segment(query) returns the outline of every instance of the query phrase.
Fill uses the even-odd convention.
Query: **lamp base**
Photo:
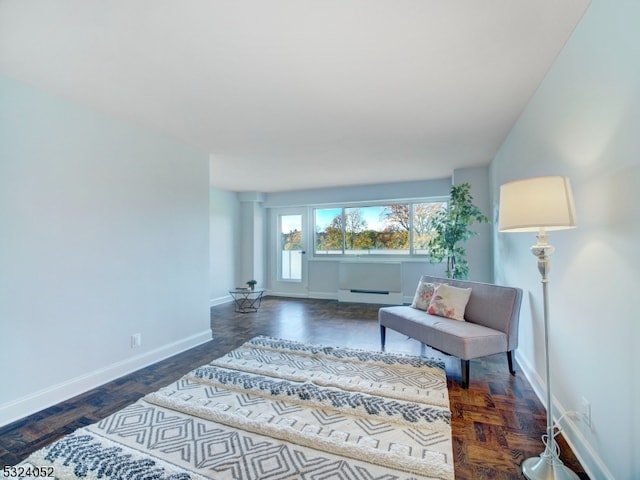
[[[526,459],[522,464],[522,471],[524,476],[529,480],[579,480],[578,476],[561,462],[558,458],[541,456]]]

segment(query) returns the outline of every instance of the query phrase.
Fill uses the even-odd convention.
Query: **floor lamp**
[[[547,418],[546,439],[542,437],[546,447],[539,456],[526,459],[522,465],[522,473],[528,480],[579,479],[577,475],[565,466],[559,458],[557,445],[554,436],[548,341],[549,337],[548,276],[550,268],[550,256],[555,249],[547,243],[547,231],[576,228],[575,208],[569,179],[561,176],[548,176],[521,180],[503,184],[500,189],[499,230],[503,232],[537,232],[537,244],[531,247],[532,253],[537,257],[538,269],[542,277],[544,312],[544,333],[546,370]]]

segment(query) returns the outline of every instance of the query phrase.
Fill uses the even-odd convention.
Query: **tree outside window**
[[[379,205],[322,209],[315,209],[315,255],[393,255],[428,254],[428,245],[430,237],[428,217],[445,205],[441,202],[417,203]]]

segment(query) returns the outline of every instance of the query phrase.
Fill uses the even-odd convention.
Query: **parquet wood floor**
[[[341,303],[335,301],[265,297],[258,313],[236,314],[232,303],[211,308],[211,325],[215,340],[123,377],[0,429],[0,466],[16,464],[34,451],[82,426],[95,422],[179,378],[190,370],[226,353],[256,335],[265,335],[320,344],[376,350],[380,349],[376,305]],[[387,352],[441,357],[446,364],[452,419],[452,433],[456,478],[473,480],[494,479],[521,479],[520,464],[525,458],[538,455],[543,449],[541,437],[546,425],[545,410],[516,364],[517,376],[508,374],[506,355],[496,355],[471,362],[470,388],[466,391],[459,386],[460,368],[458,360],[421,346],[418,342],[388,329],[387,334]],[[588,478],[566,443],[559,437],[563,461],[583,479]]]

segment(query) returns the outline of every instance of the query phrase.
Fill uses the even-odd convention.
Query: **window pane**
[[[432,203],[417,203],[413,204],[413,254],[429,254],[428,243],[432,235],[428,227],[429,219],[433,213],[447,206],[446,202],[436,202]]]
[[[446,208],[446,202],[427,202],[423,203],[405,203],[338,208],[315,209],[315,223],[314,242],[316,255],[425,255],[429,255],[428,244],[431,237],[428,226],[429,217],[441,208]]]
[[[314,241],[315,249],[315,254],[343,254],[342,208],[331,208],[327,209],[315,209],[315,237]]]
[[[409,248],[409,204],[404,204],[394,205],[345,208],[345,254],[409,254]]]

